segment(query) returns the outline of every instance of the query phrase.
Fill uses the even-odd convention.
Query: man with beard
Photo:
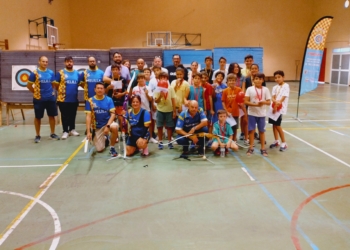
[[[87,101],[91,96],[92,98],[95,94],[95,87],[97,82],[102,82],[104,74],[104,72],[97,67],[96,63],[96,59],[92,56],[88,57],[88,62],[89,68],[84,71],[84,100]]]
[[[174,54],[172,58],[173,62],[173,65],[167,66],[166,68],[168,71],[169,76],[169,80],[170,84],[173,80],[176,80],[176,69],[179,68],[179,67],[184,69],[184,80],[188,81],[188,72],[186,68],[181,64],[181,56],[178,54]]]
[[[130,74],[129,69],[125,66],[121,64],[122,62],[122,56],[119,52],[115,52],[113,55],[113,59],[114,63],[120,66],[120,73],[122,78],[123,78],[129,82],[131,78],[130,79]],[[103,82],[110,84],[112,80],[112,77],[111,66],[108,66],[105,71],[104,74],[103,78]]]
[[[77,108],[79,104],[78,99],[78,87],[83,84],[83,75],[78,73],[78,71],[73,69],[73,59],[70,55],[65,58],[65,68],[61,70],[56,74],[56,78],[55,83],[58,90],[57,101],[61,114],[61,117],[63,129],[63,133],[61,139],[67,139],[69,135],[75,136],[79,136],[79,133],[75,129],[75,123]]]

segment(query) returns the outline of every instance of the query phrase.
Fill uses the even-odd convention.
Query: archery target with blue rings
[[[15,80],[18,85],[22,87],[26,87],[27,85],[27,83],[29,79],[30,74],[33,72],[28,69],[24,68],[18,70],[15,76]]]

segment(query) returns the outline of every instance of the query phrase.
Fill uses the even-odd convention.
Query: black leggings
[[[62,122],[63,132],[67,132],[67,133],[72,130],[75,129],[75,122],[77,111],[77,110],[79,103],[77,102],[59,102],[56,104],[58,104],[61,114],[61,118]]]

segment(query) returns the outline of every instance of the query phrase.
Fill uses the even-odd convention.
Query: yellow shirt
[[[173,80],[171,83],[171,88],[173,88],[176,96],[176,108],[177,108],[181,107],[184,103],[184,98],[186,97],[187,99],[187,96],[185,96],[186,91],[187,92],[189,93],[189,88],[190,86],[188,82],[184,80],[183,81],[180,87],[175,90],[176,84],[176,80]]]
[[[173,110],[172,102],[171,99],[176,97],[175,94],[174,89],[171,87],[169,87],[168,90],[167,97],[165,101],[163,97],[159,103],[157,103],[157,110],[161,112],[172,112]],[[160,92],[155,92],[154,95],[155,100],[156,98],[157,100],[160,95]]]

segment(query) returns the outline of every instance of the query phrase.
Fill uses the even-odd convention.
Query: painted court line
[[[345,184],[347,185],[332,187],[328,189],[324,190],[323,190],[310,196],[300,204],[293,214],[291,224],[291,236],[293,243],[295,246],[297,250],[301,250],[302,249],[300,243],[296,230],[298,226],[297,225],[298,219],[300,214],[302,210],[309,202],[314,200],[317,197],[329,192],[344,188],[346,188],[350,187],[350,184]]]
[[[329,129],[331,130],[330,131],[343,136],[345,135],[341,133],[334,130]]]
[[[275,164],[268,158],[264,158],[265,162],[266,161],[275,169],[285,178],[290,181],[291,185],[292,184],[302,192],[305,196],[309,197],[311,195],[306,191],[299,185],[295,182],[293,180],[289,175],[285,173]],[[322,210],[331,218],[341,227],[347,232],[350,233],[350,229],[340,220],[334,215],[329,211],[322,205],[316,200],[311,201],[314,203]]]
[[[19,224],[25,217],[33,207],[36,203],[36,200],[31,200],[22,210],[15,218],[5,229],[0,235],[0,247],[4,242]],[[72,154],[61,166],[55,173],[55,175],[50,179],[45,182],[44,188],[40,189],[34,197],[36,199],[40,199],[54,182],[64,170],[65,170],[69,163],[81,149],[84,145],[84,143],[81,143],[80,145]]]
[[[59,220],[59,218],[56,212],[51,206],[44,202],[38,199],[24,194],[13,192],[8,191],[4,191],[0,190],[0,193],[18,196],[21,197],[34,201],[38,203],[46,209],[50,214],[54,222],[54,230],[55,234],[58,234],[58,236],[54,238],[49,249],[52,250],[56,249],[58,245],[60,238],[61,228],[61,224]]]
[[[327,120],[312,120],[308,119],[306,120],[302,119],[300,120],[304,123],[309,122],[346,122],[350,121],[350,119],[343,119]],[[282,122],[296,122],[301,123],[297,120],[293,119],[294,120],[285,120]]]
[[[24,168],[39,167],[55,167],[63,165],[61,164],[52,164],[48,165],[18,165],[10,166],[12,165],[6,166],[0,166],[0,168]]]
[[[16,248],[15,250],[21,250],[29,248],[42,243],[60,235],[60,236],[72,233],[95,225],[102,222],[117,218],[118,217],[129,214],[152,207],[166,203],[180,200],[199,196],[208,194],[227,190],[236,189],[247,187],[253,187],[261,184],[261,185],[281,183],[290,182],[284,179],[285,180],[279,180],[260,182],[253,182],[236,186],[224,187],[212,190],[208,190],[200,192],[185,195],[166,199],[162,200],[156,202],[143,205],[122,211],[115,214],[82,224],[69,229],[63,231],[59,234],[56,234],[45,237]],[[331,178],[339,178],[337,177],[322,176],[324,177],[299,178],[293,179],[293,181],[301,181],[322,180],[327,180]],[[299,231],[299,228],[296,229]]]
[[[328,156],[342,164],[348,167],[350,167],[350,164],[347,163],[332,155],[317,147],[294,135],[289,132],[288,132],[285,130],[283,130],[284,132],[285,133],[304,143],[315,149],[324,154]]]
[[[255,180],[244,167],[240,168],[244,171],[242,172],[245,172],[251,181],[255,181]]]
[[[278,209],[286,219],[287,219],[290,223],[292,218],[286,210],[278,201],[268,190],[264,184],[266,183],[260,181],[255,178],[254,179],[258,180],[254,183],[257,183],[260,188],[271,201]],[[308,236],[301,228],[297,227],[296,229],[310,246],[313,250],[317,250],[319,249],[312,241]],[[232,152],[230,152],[241,165],[245,168],[247,172],[249,172],[252,177],[254,177],[254,175],[252,172],[241,159],[241,158]]]

